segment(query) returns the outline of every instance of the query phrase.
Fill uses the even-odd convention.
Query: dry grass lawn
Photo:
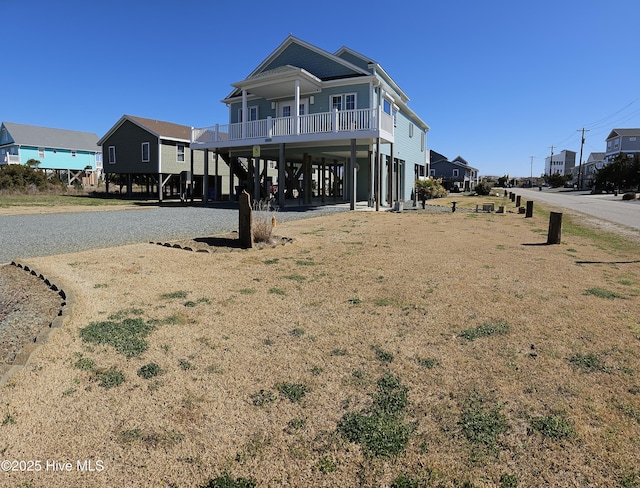
[[[1,390],[0,459],[41,460],[42,471],[0,473],[0,485],[39,487],[102,486],[196,487],[215,486],[213,479],[256,481],[256,486],[464,486],[475,487],[640,486],[640,244],[565,223],[562,245],[545,246],[549,215],[538,209],[531,220],[515,213],[347,213],[277,225],[277,234],[293,238],[293,243],[263,250],[203,253],[145,244],[28,260],[28,264],[77,295],[71,320]],[[143,344],[125,337],[119,346],[138,346],[125,355],[112,345],[87,342],[98,323],[116,328],[152,326]],[[46,471],[46,460],[73,463],[70,472]],[[80,473],[75,461],[89,459],[102,470]]]

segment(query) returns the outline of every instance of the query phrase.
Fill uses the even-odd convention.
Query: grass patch
[[[584,294],[594,296],[605,299],[613,300],[614,299],[623,299],[623,296],[613,291],[608,290],[603,288],[596,287],[592,288],[586,290]]]
[[[316,264],[314,261],[310,260],[297,260],[296,263],[296,265],[301,266],[315,266]]]
[[[274,259],[269,259],[264,261],[264,264],[268,265],[277,264],[279,262],[279,258],[272,258]]]
[[[273,287],[268,290],[268,293],[278,295],[285,296],[286,294],[286,292],[279,288]]]
[[[240,294],[247,295],[255,294],[257,291],[256,289],[248,288],[244,288],[239,290]]]
[[[592,353],[590,354],[576,354],[572,356],[568,359],[570,364],[576,368],[586,373],[601,372],[606,372],[608,371],[605,365],[597,354]]]
[[[194,364],[187,360],[183,359],[181,359],[180,361],[179,359],[179,364],[182,370],[187,371],[192,370],[196,370],[197,368]]]
[[[152,362],[142,366],[137,372],[137,375],[145,379],[149,379],[156,376],[161,375],[162,371],[160,367],[157,363]]]
[[[304,335],[305,334],[305,330],[301,328],[295,328],[290,331],[290,334],[295,337],[300,337]]]
[[[404,412],[409,403],[407,394],[408,388],[402,385],[399,378],[390,373],[387,373],[377,381],[377,391],[373,396],[373,403],[369,410],[364,412],[350,412],[344,415],[338,423],[337,430],[347,440],[360,444],[366,454],[376,457],[386,457],[395,456],[404,451],[414,430],[413,426],[404,421]]]
[[[17,423],[14,416],[10,413],[6,413],[4,417],[2,422],[2,426],[10,425],[14,425]]]
[[[345,356],[347,355],[347,351],[344,349],[333,349],[330,353],[331,356]]]
[[[458,424],[467,440],[473,444],[493,452],[497,452],[497,440],[499,435],[507,431],[508,427],[505,415],[501,412],[503,406],[499,404],[489,405],[487,401],[481,396],[477,392],[473,392],[465,401]]]
[[[438,362],[436,359],[432,358],[417,358],[416,360],[419,365],[424,368],[431,369],[433,369],[437,364],[438,366]]]
[[[318,469],[321,473],[325,474],[333,472],[337,470],[337,463],[328,457],[324,455],[318,462]]]
[[[202,488],[255,488],[257,485],[257,481],[252,478],[245,478],[241,477],[237,478],[232,478],[227,472],[221,476],[211,479],[207,484],[199,486]]]
[[[299,403],[308,391],[308,386],[301,384],[288,383],[284,382],[276,385],[275,387],[281,395],[285,397],[294,403]]]
[[[80,330],[81,339],[85,342],[96,344],[105,344],[113,346],[117,352],[124,355],[128,358],[138,356],[149,348],[145,337],[155,328],[151,325],[147,324],[140,318],[127,318],[119,322],[113,321],[93,322]]]
[[[74,367],[81,370],[86,371],[93,371],[95,368],[95,363],[92,359],[88,358],[81,357],[74,363]]]
[[[391,353],[383,350],[380,346],[376,345],[372,345],[371,348],[374,352],[377,359],[382,362],[389,363],[393,361],[395,356]]]
[[[541,433],[545,437],[555,440],[569,439],[577,435],[571,422],[559,414],[552,414],[552,415],[537,417],[531,419],[530,424],[531,428],[536,431]]]
[[[162,299],[183,299],[187,297],[188,293],[189,292],[183,291],[175,291],[173,292],[165,293],[160,295],[161,300]]]
[[[253,393],[250,397],[254,406],[258,406],[260,407],[268,404],[273,402],[276,398],[273,392],[267,390],[261,389],[259,392]]]
[[[499,322],[497,323],[486,323],[470,329],[463,330],[459,335],[463,338],[469,341],[472,341],[476,339],[496,335],[502,335],[510,333],[510,325],[505,322]]]
[[[283,278],[294,281],[301,282],[306,281],[307,278],[304,276],[296,274],[292,274],[290,275],[285,275]]]
[[[93,380],[98,382],[99,386],[108,389],[121,385],[125,380],[125,376],[123,372],[114,368],[113,368],[106,371],[97,373],[94,375]]]
[[[362,300],[358,297],[353,297],[349,299],[348,302],[353,305],[357,305],[362,303]]]

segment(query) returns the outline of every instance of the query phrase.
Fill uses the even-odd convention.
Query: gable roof
[[[98,145],[98,136],[94,133],[76,131],[36,126],[7,122],[3,122],[2,126],[7,130],[10,142],[1,145],[14,145],[40,147],[54,149],[62,149],[93,152],[100,152]]]
[[[443,155],[433,150],[430,150],[430,162],[431,164],[442,161],[448,161],[448,159]]]
[[[465,159],[458,155],[453,161],[449,161],[446,157],[432,150],[430,152],[430,165],[448,164],[454,166],[461,168],[472,170],[479,171],[478,168],[471,167]]]
[[[617,128],[612,130],[610,134],[607,136],[606,140],[617,137],[628,136],[640,136],[640,128]]]
[[[102,145],[106,139],[112,135],[124,122],[129,121],[145,130],[160,139],[169,140],[180,142],[190,143],[191,135],[191,127],[163,121],[128,115],[123,115],[119,121],[98,141],[98,145]]]

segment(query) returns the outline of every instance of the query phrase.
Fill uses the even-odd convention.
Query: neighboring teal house
[[[283,208],[287,198],[297,198],[306,203],[332,201],[349,201],[353,210],[357,201],[368,201],[370,206],[399,206],[412,197],[415,179],[428,174],[428,154],[425,137],[430,127],[407,106],[409,98],[379,64],[370,58],[345,47],[332,54],[293,36],[289,37],[243,80],[232,84],[234,89],[223,101],[229,108],[229,123],[192,130],[191,148],[213,151],[232,167],[244,160],[248,162],[248,190],[255,198],[268,196],[267,168],[277,166],[277,202]]]
[[[39,168],[48,172],[54,172],[70,185],[76,181],[87,184],[95,184],[102,169],[102,149],[97,145],[98,136],[92,133],[41,127],[7,122],[3,122],[0,128],[0,165],[7,164],[25,164],[32,159],[40,162]]]

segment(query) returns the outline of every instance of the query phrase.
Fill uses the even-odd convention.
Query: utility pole
[[[581,138],[580,157],[579,163],[578,182],[578,190],[582,190],[582,164],[583,148],[585,141],[584,133],[590,131],[583,128],[581,130],[577,130],[582,132]]]
[[[552,173],[553,159],[553,155],[554,145],[550,146],[551,152],[550,160],[549,177]]]
[[[530,174],[531,181],[530,179],[531,188],[533,188],[533,159],[536,157],[534,156],[530,156],[531,160],[531,176]]]

